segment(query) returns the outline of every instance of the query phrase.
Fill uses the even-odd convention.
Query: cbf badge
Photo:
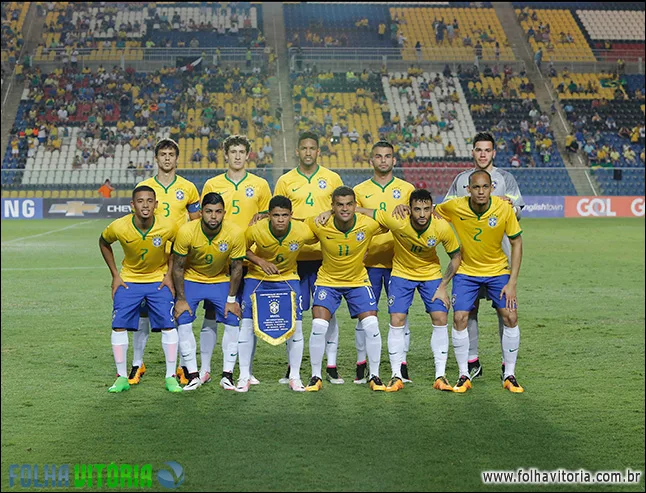
[[[295,331],[296,315],[296,293],[286,283],[284,287],[272,287],[271,291],[262,291],[262,282],[258,290],[251,295],[252,311],[254,331],[258,337],[272,345],[282,344],[292,337]]]

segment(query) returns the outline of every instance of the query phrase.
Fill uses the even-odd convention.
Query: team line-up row
[[[352,189],[344,186],[339,175],[317,164],[319,148],[317,135],[308,132],[299,137],[297,152],[299,166],[278,178],[273,198],[267,182],[244,169],[251,145],[245,136],[231,136],[223,143],[228,171],[205,182],[201,199],[194,184],[176,174],[179,146],[171,139],[161,139],[155,147],[158,175],[139,183],[132,194],[132,213],[112,222],[100,236],[100,249],[112,275],[113,313],[112,347],[118,375],[109,392],[120,392],[139,382],[146,371],[142,358],[150,329],[161,331],[166,363],[166,389],[175,392],[194,390],[211,380],[211,360],[217,337],[217,322],[224,324],[222,388],[245,393],[257,381],[251,370],[256,344],[253,312],[260,293],[295,292],[295,323],[286,342],[289,365],[284,380],[293,391],[319,391],[322,387],[322,357],[327,353],[326,379],[333,384],[344,383],[335,366],[339,331],[335,313],[344,297],[356,326],[357,365],[355,383],[368,383],[372,391],[399,391],[409,379],[406,359],[410,332],[406,317],[417,289],[433,322],[431,346],[435,362],[435,389],[465,393],[482,373],[477,351],[477,301],[486,295],[498,313],[503,354],[503,388],[515,393],[524,392],[514,376],[520,338],[518,325],[516,287],[522,256],[521,230],[518,220],[524,202],[513,176],[494,167],[495,143],[491,134],[476,134],[473,147],[474,169],[458,174],[443,203],[434,206],[431,194],[393,176],[396,161],[392,144],[382,141],[373,145],[370,162],[374,169],[373,177]],[[379,372],[382,343],[376,309],[383,287],[387,293],[390,318],[388,344],[392,377],[387,385],[381,382]],[[300,373],[304,344],[301,314],[313,307],[309,346],[312,374],[307,386],[302,383]],[[453,306],[452,342],[459,371],[457,384],[451,387],[445,375],[449,346],[448,309]],[[197,346],[192,326],[199,302],[204,301],[205,316],[200,335],[201,369],[197,368]],[[125,254],[120,272],[117,268],[111,244],[119,240]],[[436,249],[440,242],[451,259],[443,275]],[[128,329],[133,333],[133,365],[127,374]],[[234,384],[233,373],[238,356],[240,376]],[[453,281],[451,300],[447,292],[448,282]],[[176,371],[178,347],[181,361]]]

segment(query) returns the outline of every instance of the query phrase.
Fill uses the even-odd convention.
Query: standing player
[[[156,212],[160,217],[167,218],[176,223],[177,230],[189,220],[193,220],[200,217],[200,201],[197,189],[193,183],[176,174],[179,155],[179,145],[171,138],[162,138],[156,143],[154,153],[158,168],[157,175],[141,182],[137,186],[149,186],[155,191],[159,206]],[[131,385],[139,383],[146,370],[143,360],[144,352],[150,331],[147,306],[143,305],[140,311],[139,328],[133,335],[133,364],[129,376],[129,381]],[[177,371],[181,383],[186,384],[187,382],[180,366]]]
[[[315,216],[329,209],[332,194],[335,189],[344,184],[338,174],[317,164],[317,160],[320,153],[318,136],[311,132],[305,132],[299,136],[298,145],[296,152],[299,162],[298,167],[281,176],[276,183],[275,194],[285,196],[292,201],[294,218],[300,220]],[[322,256],[320,244],[316,244],[302,249],[298,258],[298,271],[303,299],[302,309],[306,311],[310,309],[311,295],[314,291],[318,271],[322,263]],[[339,377],[336,362],[338,347],[338,324],[335,316],[331,317],[326,337],[327,368],[326,372],[328,381],[334,384],[343,384],[344,380]],[[285,379],[280,379],[280,383],[288,383],[290,371],[288,367]]]
[[[430,192],[420,189],[412,191],[407,209],[411,217],[403,220],[395,218],[389,211],[358,208],[358,211],[373,217],[381,225],[391,231],[394,238],[394,254],[392,274],[390,281],[388,304],[390,316],[390,329],[388,339],[388,347],[392,370],[392,377],[385,391],[394,392],[403,388],[403,370],[402,361],[405,355],[405,345],[404,332],[408,312],[413,301],[415,290],[419,291],[427,311],[431,317],[433,328],[431,343],[436,369],[434,388],[438,390],[453,391],[445,376],[449,343],[448,336],[447,316],[449,305],[449,299],[446,288],[458,269],[461,259],[459,242],[449,223],[443,219],[432,218],[433,202]],[[443,277],[436,248],[440,242],[451,259]]]
[[[127,358],[128,338],[126,330],[137,330],[137,320],[142,302],[146,301],[150,314],[151,324],[154,331],[162,331],[162,345],[166,360],[166,389],[172,392],[182,391],[174,375],[177,356],[178,336],[173,315],[173,301],[174,291],[170,273],[169,255],[166,249],[166,243],[174,241],[176,232],[175,224],[154,214],[157,202],[154,190],[147,186],[140,186],[133,190],[131,205],[133,213],[113,221],[102,233],[99,240],[100,251],[112,275],[113,316],[112,323],[112,345],[118,376],[115,382],[108,390],[113,393],[128,390],[130,386],[127,376]],[[117,269],[111,244],[119,240],[124,252],[121,272]]]
[[[197,370],[196,353],[196,343],[192,328],[196,310],[200,301],[209,300],[215,308],[216,314],[225,325],[225,333],[230,335],[224,348],[223,374],[220,384],[225,390],[234,390],[233,372],[237,355],[238,326],[241,313],[236,296],[242,276],[242,261],[245,255],[244,231],[232,222],[223,220],[225,216],[224,201],[218,193],[207,193],[202,200],[202,219],[185,224],[178,232],[176,241],[173,247],[174,261],[172,274],[177,296],[175,310],[178,325],[180,349],[189,373],[188,377],[189,383],[183,390],[195,390],[203,383]]]
[[[253,219],[258,219],[259,213],[266,212],[271,198],[271,190],[266,180],[248,172],[245,167],[251,150],[251,144],[245,135],[232,135],[225,140],[223,144],[225,159],[228,165],[227,171],[208,180],[205,184],[202,191],[202,199],[207,193],[216,192],[222,196],[226,213],[225,218],[228,224],[235,224],[244,231]],[[205,317],[200,336],[201,367],[200,375],[203,380],[209,379],[212,354],[217,340],[217,325],[214,307],[205,301]],[[222,349],[225,359],[228,346],[233,342],[237,343],[237,334],[229,333],[225,331],[222,340]],[[250,383],[255,384],[259,383],[253,376]],[[256,339],[254,334],[254,352]]]
[[[350,187],[341,186],[334,190],[332,197],[332,206],[333,218],[324,225],[319,225],[313,217],[305,221],[320,241],[323,257],[323,261],[317,277],[312,312],[313,320],[309,345],[312,370],[312,376],[306,391],[319,391],[322,386],[322,360],[325,347],[325,336],[331,319],[340,305],[342,296],[346,299],[351,317],[360,319],[366,338],[366,349],[369,365],[369,384],[372,391],[385,391],[386,387],[379,378],[379,370],[382,344],[377,315],[377,304],[363,260],[372,236],[386,232],[376,221],[360,214],[355,214],[356,204],[354,191]]]
[[[408,204],[410,195],[414,188],[412,184],[393,176],[393,169],[396,163],[393,145],[384,141],[379,141],[372,146],[370,163],[374,169],[373,177],[354,187],[358,207],[388,212],[392,213],[395,207],[401,204]],[[389,294],[389,283],[393,264],[394,246],[393,235],[389,232],[372,238],[364,263],[378,304],[380,299],[383,284],[387,297]],[[357,350],[357,363],[355,383],[359,384],[366,383],[365,373],[366,367],[365,334],[359,321],[355,329],[355,338]],[[405,346],[404,350],[407,354],[410,344],[410,331],[406,319],[404,328]],[[401,369],[401,375],[404,382],[409,382],[408,369],[404,353]]]
[[[491,192],[493,196],[498,196],[510,202],[513,206],[517,219],[520,219],[521,211],[525,204],[516,181],[512,174],[502,169],[494,167],[493,162],[496,154],[494,137],[489,133],[479,133],[474,137],[472,154],[475,168],[487,171],[491,175],[493,188]],[[472,379],[484,375],[479,359],[478,346],[479,329],[477,316],[479,307],[479,299],[485,298],[485,290],[481,289],[473,308],[469,313],[468,323],[467,327],[469,336],[469,374]],[[474,170],[467,170],[457,175],[447,193],[445,201],[468,195],[469,177]],[[511,254],[509,239],[504,235],[503,240],[503,250],[509,259]],[[499,335],[502,340],[504,323],[502,317],[498,314],[499,326]]]
[[[492,179],[486,170],[475,170],[469,177],[468,197],[457,198],[436,206],[436,212],[452,222],[462,243],[462,263],[453,281],[454,328],[452,332],[454,349],[459,368],[459,380],[453,391],[464,392],[472,386],[468,370],[468,335],[465,331],[469,312],[473,307],[481,287],[485,288],[493,306],[503,319],[504,325],[501,343],[504,363],[503,386],[511,392],[519,393],[524,391],[515,379],[515,368],[520,338],[518,323],[516,287],[522,258],[522,231],[512,207],[508,202],[498,197],[491,197]],[[502,249],[502,239],[506,233],[511,245],[511,263]]]
[[[296,328],[294,334],[287,342],[287,351],[290,370],[289,385],[292,390],[301,392],[306,390],[301,381],[300,373],[304,344],[302,326],[302,300],[297,269],[297,258],[304,245],[319,242],[307,225],[299,221],[292,221],[292,205],[290,200],[283,196],[277,195],[272,198],[269,205],[269,218],[257,222],[246,231],[247,247],[247,256],[250,261],[249,270],[245,278],[242,309],[243,313],[238,344],[240,376],[236,390],[245,393],[249,388],[251,372],[253,328],[251,294],[276,290],[285,287],[286,282],[296,294]],[[255,254],[252,249],[254,244],[258,247]]]

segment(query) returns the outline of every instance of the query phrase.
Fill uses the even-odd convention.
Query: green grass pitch
[[[481,359],[485,374],[466,395],[443,393],[432,390],[434,372],[430,347],[431,323],[418,298],[411,311],[412,346],[408,358],[413,383],[397,394],[375,393],[352,383],[355,363],[354,328],[344,304],[340,310],[339,370],[347,384],[338,387],[325,383],[321,392],[297,394],[276,383],[286,368],[285,350],[259,342],[253,373],[263,382],[245,394],[223,391],[215,381],[190,394],[170,394],[163,389],[164,365],[159,334],[150,334],[145,359],[148,371],[141,384],[121,394],[108,394],[115,372],[110,343],[111,302],[109,273],[99,253],[98,238],[108,220],[2,221],[2,408],[2,491],[9,490],[9,464],[150,463],[155,471],[172,459],[184,466],[185,480],[178,491],[236,490],[295,491],[428,491],[439,490],[644,491],[644,483],[622,486],[484,486],[480,471],[529,469],[644,470],[644,278],[644,220],[604,219],[523,219],[524,258],[518,287],[521,342],[516,376],[527,392],[517,396],[502,390],[500,379],[500,352],[495,314],[489,306],[481,305]],[[382,378],[388,380],[386,303],[382,298],[380,324],[383,339]],[[451,348],[448,367],[449,380],[456,381],[457,369]],[[219,340],[212,360],[215,371],[222,367]],[[301,376],[306,380],[310,371],[307,343]],[[312,317],[305,315],[304,328],[307,342]],[[119,261],[122,249],[114,245]],[[202,308],[195,325],[201,324]]]

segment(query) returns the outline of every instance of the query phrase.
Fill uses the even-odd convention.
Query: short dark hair
[[[223,208],[225,207],[223,198],[222,197],[219,193],[213,192],[208,192],[204,197],[202,201],[202,206],[201,204],[202,209],[207,205],[213,205],[222,204]]]
[[[251,148],[251,144],[247,136],[243,135],[239,135],[235,134],[237,135],[232,135],[226,138],[223,145],[224,149],[224,154],[227,155],[230,147],[237,145],[244,145],[247,154],[249,153]]]
[[[495,149],[495,140],[492,134],[488,132],[479,132],[473,139],[473,147],[475,148],[477,142],[486,141],[491,142]]]
[[[468,180],[469,185],[470,185],[474,176],[478,174],[485,174],[488,178],[490,185],[492,182],[491,176],[488,171],[481,169],[480,169],[473,171],[469,176],[469,182]]]
[[[157,157],[158,153],[161,149],[168,148],[174,148],[178,159],[180,153],[179,146],[176,141],[170,138],[161,138],[155,146],[154,153],[155,157]]]
[[[291,213],[292,209],[292,203],[290,199],[284,196],[280,195],[276,195],[269,201],[268,211],[270,211],[277,207],[289,210]]]
[[[319,136],[313,132],[305,132],[301,134],[300,133],[298,140],[297,147],[300,147],[300,143],[304,140],[310,139],[315,141],[317,145],[318,148],[319,144]]]
[[[135,188],[132,193],[132,200],[134,201],[136,194],[140,192],[152,192],[156,199],[156,194],[154,189],[151,187],[146,185],[142,185]]]
[[[334,190],[331,199],[333,203],[336,197],[348,196],[352,196],[353,200],[357,200],[354,192],[352,188],[345,186],[342,186],[338,187]]]
[[[371,154],[374,152],[375,148],[379,147],[383,147],[390,148],[394,155],[394,148],[392,144],[386,141],[382,140],[380,140],[373,145],[371,149]]]
[[[415,189],[411,194],[409,200],[409,206],[413,207],[412,206],[413,202],[416,201],[429,202],[433,205],[433,198],[431,192],[425,189]]]

